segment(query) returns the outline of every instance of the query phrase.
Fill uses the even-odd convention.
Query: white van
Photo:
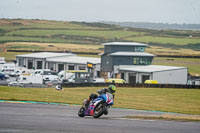
[[[37,69],[30,75],[44,75],[44,73],[52,71],[49,69]]]
[[[71,72],[67,72],[67,70],[64,74],[64,71],[60,71],[58,74],[58,77],[62,80],[68,79],[73,75],[75,74]]]
[[[20,67],[16,67],[15,70],[15,76],[25,75],[23,76],[27,75],[31,75],[32,72],[33,74],[33,70],[28,69],[26,68]]]
[[[49,81],[57,80],[61,81],[59,77],[56,75],[42,75],[43,79],[44,82]]]

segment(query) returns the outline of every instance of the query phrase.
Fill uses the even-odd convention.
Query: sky
[[[77,21],[94,22],[103,21],[126,22],[143,22],[166,23],[176,23],[181,24],[185,23],[190,24],[200,24],[200,0],[0,0],[0,18],[7,18],[14,19],[12,18],[33,19],[58,20],[59,21]]]

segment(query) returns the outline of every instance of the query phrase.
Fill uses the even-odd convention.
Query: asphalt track
[[[98,119],[95,119],[91,117],[87,117],[81,118],[77,116],[77,114],[79,107],[75,106],[67,105],[69,106],[59,105],[37,104],[8,103],[0,102],[0,133],[29,133],[48,132],[53,133],[57,132],[74,133],[135,133],[200,133],[200,122],[180,122],[174,121],[152,120],[148,120],[128,119],[120,118],[128,115],[143,115],[141,114],[149,115],[153,115],[151,114],[158,115],[164,112],[158,112],[142,111],[123,109],[110,109],[109,114]]]

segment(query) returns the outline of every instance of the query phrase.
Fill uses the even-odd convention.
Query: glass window
[[[145,48],[144,47],[140,47],[140,52],[144,52],[145,50]]]
[[[84,66],[79,66],[79,70],[85,70],[87,68]]]
[[[146,58],[142,57],[144,58],[140,57],[142,58],[133,58],[133,64],[136,65],[151,65],[152,59],[150,58]]]
[[[139,52],[140,51],[139,47],[135,47],[135,52]]]
[[[69,65],[68,68],[68,70],[74,70],[74,65]]]
[[[144,52],[145,51],[145,47],[135,47],[135,52]]]

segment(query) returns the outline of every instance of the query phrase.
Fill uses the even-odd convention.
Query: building
[[[104,46],[104,52],[101,56],[101,63],[102,71],[105,72],[111,73],[110,77],[115,76],[111,74],[113,73],[116,74],[116,72],[114,69],[114,67],[121,65],[151,65],[153,58],[155,55],[144,52],[147,45],[142,43],[128,42],[113,42],[111,43],[107,43],[103,44]]]
[[[87,64],[88,62],[93,64],[95,67],[94,72],[94,76],[98,77],[100,74],[100,58],[86,57],[79,57],[74,54],[70,53],[60,53],[46,52],[42,52],[40,53],[35,53],[19,55],[16,56],[17,64],[18,66],[22,66],[25,67],[29,69],[50,69],[55,71],[58,72],[62,70],[87,70]]]
[[[100,63],[101,59],[99,58],[87,57],[71,56],[64,56],[66,57],[62,57],[56,58],[58,57],[52,58],[48,58],[46,61],[46,66],[48,66],[48,68],[59,72],[59,71],[64,70],[87,70],[87,65],[88,63],[92,63],[94,66],[95,67],[93,72],[94,76],[95,77],[99,77],[100,75],[100,65],[101,65]]]
[[[148,53],[145,52],[145,47],[146,49],[147,45],[142,43],[128,42],[113,42],[111,43],[107,43],[103,44],[104,46],[104,52],[101,56],[101,69],[104,74],[108,77],[119,78],[121,78],[125,80],[130,83],[136,84],[137,83],[143,83],[147,80],[156,80],[161,84],[187,84],[187,80],[188,71],[186,67],[164,66],[156,65],[152,65],[152,62],[155,55]]]
[[[16,55],[17,65],[23,67],[25,67],[29,69],[44,69],[49,68],[46,65],[46,60],[50,58],[54,58],[57,57],[57,58],[69,56],[74,56],[74,54],[68,53],[61,53],[45,52],[42,52],[38,53],[34,53],[28,54]]]
[[[121,65],[123,66],[119,66],[117,70],[119,71],[120,75],[121,78],[129,82],[134,84],[137,83],[143,83],[147,80],[157,80],[159,84],[187,84],[188,78],[187,80],[188,69],[185,67],[168,66],[154,65],[136,66],[125,66]]]

